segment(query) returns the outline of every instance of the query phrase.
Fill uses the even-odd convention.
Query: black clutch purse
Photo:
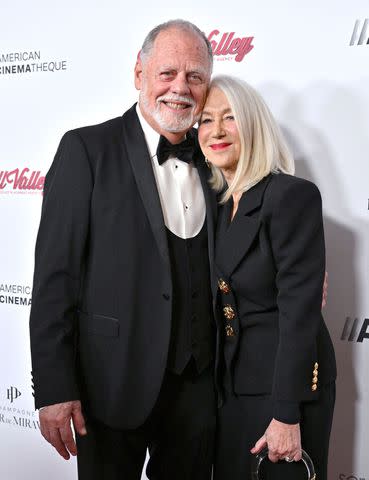
[[[261,471],[261,466],[263,461],[268,458],[268,449],[266,448],[254,457],[255,459],[252,466],[252,480],[262,480]],[[310,480],[316,480],[316,475],[314,465],[310,457],[306,451],[302,450],[302,457],[301,462],[305,465],[306,474],[305,479]]]

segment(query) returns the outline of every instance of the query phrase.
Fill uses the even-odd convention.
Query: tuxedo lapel
[[[270,174],[242,195],[237,212],[229,226],[226,229],[227,219],[223,218],[219,220],[223,226],[219,231],[217,238],[217,244],[216,263],[225,276],[230,277],[242,259],[246,256],[256,237],[261,225],[257,215],[252,215],[262,204],[264,192],[271,178]],[[223,209],[223,215],[229,215],[230,211],[226,205]]]
[[[138,189],[144,206],[156,241],[160,252],[165,262],[170,266],[169,254],[166,234],[164,220],[150,157],[148,151],[143,131],[136,112],[136,105],[133,105],[123,116],[123,143],[129,159]]]

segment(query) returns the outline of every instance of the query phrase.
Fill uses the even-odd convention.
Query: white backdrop
[[[295,154],[298,174],[317,183],[322,193],[324,205],[329,283],[329,303],[324,313],[336,347],[339,372],[336,409],[331,444],[329,479],[350,480],[369,480],[369,457],[367,453],[366,435],[368,424],[369,379],[367,372],[369,357],[369,300],[368,294],[369,258],[369,161],[369,24],[369,4],[367,0],[298,2],[291,0],[236,0],[230,4],[217,0],[206,2],[189,0],[182,7],[165,0],[160,2],[160,10],[149,0],[128,3],[115,0],[65,0],[56,4],[45,0],[14,0],[11,5],[0,4],[0,391],[0,480],[71,480],[76,478],[76,461],[64,462],[40,436],[31,390],[28,321],[34,245],[40,213],[42,179],[50,164],[61,136],[66,130],[79,126],[96,123],[121,114],[135,101],[137,94],[133,86],[133,65],[145,34],[155,25],[171,18],[185,18],[199,25],[208,36],[214,31],[212,38],[218,44],[224,34],[231,34],[253,48],[245,55],[216,55],[215,72],[238,75],[257,87],[264,96],[281,125]]]

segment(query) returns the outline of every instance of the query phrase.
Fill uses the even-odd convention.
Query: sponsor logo
[[[356,20],[354,26],[351,37],[349,45],[351,46],[368,45],[369,43],[369,20],[367,17],[362,24],[361,20]]]
[[[0,194],[42,194],[45,178],[39,170],[31,170],[27,167],[22,169],[18,168],[11,170],[0,170]]]
[[[345,323],[342,331],[341,338],[342,341],[350,341],[363,342],[363,340],[369,338],[369,319],[365,318],[362,322],[357,318],[352,319],[351,317],[346,317]]]
[[[21,409],[13,407],[1,406],[0,404],[0,427],[5,425],[30,430],[40,430],[40,425],[35,411],[28,411],[24,409]]]
[[[40,51],[23,51],[18,52],[0,53],[0,76],[23,74],[28,74],[46,72],[53,73],[67,70],[67,60],[43,60]]]
[[[0,284],[0,304],[7,304],[21,306],[30,306],[32,301],[31,292],[31,287],[22,285],[10,284]]]
[[[255,47],[252,43],[254,38],[253,36],[242,37],[236,36],[235,32],[228,32],[222,33],[217,29],[213,29],[208,36],[208,39],[212,47],[214,57],[216,60],[227,61],[233,61],[240,62],[244,60],[244,57]]]
[[[21,393],[16,387],[12,386],[7,389],[7,398],[12,404],[20,395],[21,397]]]
[[[14,406],[14,401],[18,401],[19,397],[23,397],[21,391],[17,387],[11,386],[7,390],[7,395],[8,405],[0,405],[0,428],[3,426],[9,426],[29,430],[39,430],[40,426],[37,413],[32,410],[27,410],[23,408]]]

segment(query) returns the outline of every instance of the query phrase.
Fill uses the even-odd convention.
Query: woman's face
[[[212,87],[209,92],[200,120],[198,133],[199,141],[202,151],[205,156],[213,165],[219,168],[225,173],[235,172],[241,148],[239,135],[235,120],[228,101],[224,93],[218,87]]]

